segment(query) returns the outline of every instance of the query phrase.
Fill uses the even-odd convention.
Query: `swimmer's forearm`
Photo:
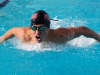
[[[3,36],[0,37],[0,41],[1,43],[8,38],[10,37],[8,37],[3,35]]]
[[[1,43],[5,40],[9,38],[13,35],[15,31],[13,27],[12,29],[8,30],[4,35],[0,37],[0,43]]]

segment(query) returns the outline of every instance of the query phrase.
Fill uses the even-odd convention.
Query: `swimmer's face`
[[[37,43],[44,41],[46,39],[48,32],[49,29],[44,25],[42,24],[38,24],[40,25],[35,25],[31,26],[31,27],[33,34],[34,42],[38,42]]]

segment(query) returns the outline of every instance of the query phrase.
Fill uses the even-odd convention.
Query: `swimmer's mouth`
[[[36,39],[40,40],[40,36],[36,36],[35,35]]]

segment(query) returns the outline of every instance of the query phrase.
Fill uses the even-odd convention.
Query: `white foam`
[[[49,42],[45,42],[33,44],[27,44],[21,43],[21,41],[15,37],[8,40],[9,43],[13,44],[15,48],[24,50],[29,51],[35,51],[39,52],[44,51],[53,51],[51,50],[57,51],[61,51],[66,49],[70,46],[69,45],[73,47],[73,46],[78,47],[86,47],[91,45],[96,42],[95,41],[95,40],[91,38],[87,38],[83,36],[80,37],[75,39],[74,39],[68,42],[67,41],[65,45],[61,44],[60,45]]]
[[[81,47],[86,47],[91,45],[96,42],[96,40],[92,38],[87,38],[83,36],[81,36],[79,37],[74,39],[68,42],[69,44],[74,46]]]
[[[24,50],[29,51],[38,51],[36,52],[44,51],[48,51],[55,50],[60,51],[59,48],[60,46],[60,48],[64,46],[63,45],[59,45],[49,42],[45,42],[33,44],[27,44],[21,43],[21,41],[17,38],[16,37],[9,39],[8,42],[14,45],[15,48]]]

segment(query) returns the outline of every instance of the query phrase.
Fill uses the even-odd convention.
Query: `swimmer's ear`
[[[58,21],[57,19],[56,19],[51,19],[49,20]]]

